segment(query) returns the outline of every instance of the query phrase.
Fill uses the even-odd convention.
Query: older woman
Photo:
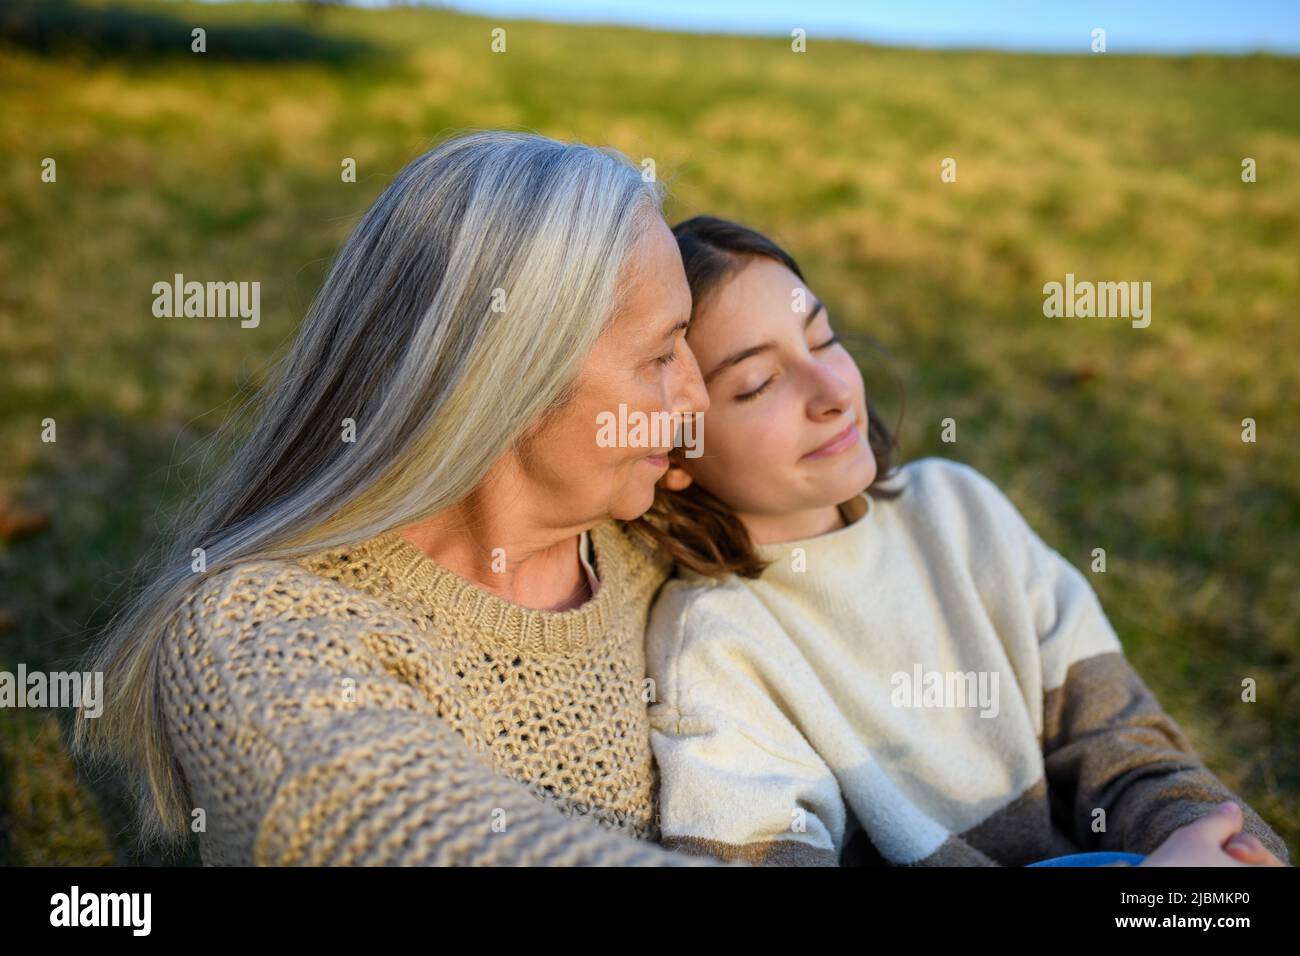
[[[92,666],[105,671],[110,704],[101,720],[77,722],[82,755],[125,759],[136,769],[142,838],[180,841],[194,831],[207,864],[708,864],[655,847],[655,786],[647,722],[643,640],[647,609],[670,565],[625,533],[621,524],[648,510],[669,448],[605,447],[595,439],[597,417],[622,405],[646,415],[703,412],[709,400],[683,335],[692,305],[676,243],[661,217],[659,189],[617,153],[523,134],[488,132],[453,138],[405,167],[349,236],[265,397],[252,431],[203,500],[181,521],[159,577],[111,626]]]

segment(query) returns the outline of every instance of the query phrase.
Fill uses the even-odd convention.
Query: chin
[[[623,521],[632,521],[644,515],[653,504],[655,496],[655,485],[650,485],[644,493],[624,495],[612,504],[609,517]]]

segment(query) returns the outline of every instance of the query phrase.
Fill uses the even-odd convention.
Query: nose
[[[818,362],[813,364],[813,394],[808,407],[809,416],[815,420],[823,418],[832,418],[854,408],[854,393],[851,383],[839,374],[828,363]]]
[[[674,383],[673,405],[672,410],[677,414],[704,413],[709,409],[710,401],[697,361],[684,336],[679,344],[682,351],[678,364],[680,371]]]

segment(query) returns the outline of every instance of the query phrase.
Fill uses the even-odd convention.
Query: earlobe
[[[672,492],[680,492],[689,486],[694,479],[683,469],[675,465],[671,465],[657,483],[659,487]]]

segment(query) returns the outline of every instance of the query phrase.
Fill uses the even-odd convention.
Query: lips
[[[855,420],[822,445],[802,457],[806,459],[818,458],[838,453],[855,444],[859,437]]]

